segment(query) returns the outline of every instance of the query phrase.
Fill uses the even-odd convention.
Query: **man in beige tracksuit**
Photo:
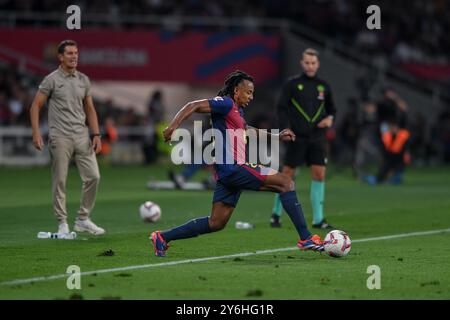
[[[70,232],[67,222],[66,195],[66,182],[70,161],[73,156],[77,165],[82,181],[82,188],[81,203],[77,218],[74,225],[74,230],[78,232],[86,231],[95,235],[104,234],[105,230],[94,224],[89,217],[94,205],[100,176],[96,156],[101,150],[101,139],[97,117],[90,91],[90,82],[87,76],[76,70],[78,59],[78,50],[76,42],[68,39],[59,44],[58,48],[59,68],[45,77],[40,85],[33,102],[30,111],[34,146],[39,150],[43,150],[43,141],[39,129],[39,111],[48,100],[49,149],[51,158],[53,209],[59,223],[58,233],[66,234]],[[86,118],[91,131],[92,142],[86,122]]]

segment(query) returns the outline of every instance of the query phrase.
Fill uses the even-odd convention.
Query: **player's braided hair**
[[[239,70],[236,70],[228,75],[225,80],[224,85],[217,94],[219,96],[225,96],[229,95],[232,96],[234,91],[234,88],[240,84],[243,80],[247,80],[253,82],[254,82],[254,78],[244,72]]]

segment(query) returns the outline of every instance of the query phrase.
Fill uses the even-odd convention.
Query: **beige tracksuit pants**
[[[53,205],[53,210],[60,224],[67,222],[66,193],[66,182],[71,158],[74,157],[82,182],[82,188],[80,208],[78,212],[79,219],[83,220],[88,218],[94,206],[100,177],[98,166],[95,153],[92,147],[92,143],[88,134],[78,135],[80,136],[66,137],[49,137],[49,147],[51,159],[52,183]]]

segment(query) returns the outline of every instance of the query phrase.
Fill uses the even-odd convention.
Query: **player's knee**
[[[319,173],[315,173],[313,176],[313,179],[317,181],[324,181],[325,179],[325,173],[323,172]]]
[[[288,186],[288,191],[292,191],[295,190],[295,182],[291,179],[289,179]]]
[[[210,217],[209,221],[209,225],[210,229],[212,232],[219,231],[225,228],[226,224],[226,221],[221,219],[211,219]]]
[[[295,175],[295,169],[291,169],[291,168],[284,167],[282,173],[290,177],[291,178],[293,178]]]
[[[281,193],[288,192],[294,190],[295,190],[295,184],[291,177],[290,177],[287,175],[283,174],[283,178],[281,186]]]
[[[324,181],[325,179],[326,174],[324,173],[326,172],[325,169],[313,169],[312,172],[312,179],[318,181]]]

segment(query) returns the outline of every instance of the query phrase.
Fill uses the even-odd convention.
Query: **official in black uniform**
[[[277,107],[280,128],[290,128],[297,136],[296,142],[288,142],[282,173],[294,178],[296,167],[305,164],[311,167],[311,189],[310,194],[313,211],[313,227],[321,229],[329,229],[334,228],[326,222],[323,211],[325,188],[325,175],[327,158],[326,153],[326,129],[332,126],[336,112],[330,87],[327,83],[316,76],[318,70],[320,66],[319,55],[317,51],[309,48],[303,52],[300,64],[303,70],[302,74],[292,77],[284,85]],[[278,195],[276,195],[271,220],[271,227],[280,227],[281,205]]]

